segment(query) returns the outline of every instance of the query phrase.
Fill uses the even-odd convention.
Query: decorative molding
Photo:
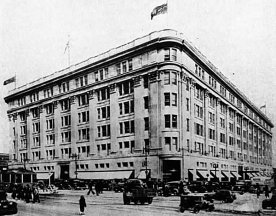
[[[27,118],[30,114],[30,109],[26,109],[25,114],[26,112],[26,116]]]
[[[110,91],[110,94],[116,93],[117,89],[116,86],[117,88],[116,84],[111,84],[109,87]]]
[[[150,82],[156,82],[158,78],[158,71],[154,71],[154,72],[149,73],[149,78]]]
[[[37,108],[39,109],[39,113],[43,113],[44,108],[43,105],[41,105]]]
[[[76,100],[76,96],[71,96],[70,98],[69,96],[70,104],[75,104]]]
[[[140,75],[135,77],[134,76],[133,82],[134,80],[134,87],[142,86],[141,85],[141,76]],[[145,76],[147,76],[146,74]]]
[[[90,100],[94,99],[94,97],[95,91],[93,90],[91,90],[87,92],[88,96],[89,101]]]
[[[54,101],[53,104],[53,109],[57,109],[58,106],[58,102],[60,101]]]

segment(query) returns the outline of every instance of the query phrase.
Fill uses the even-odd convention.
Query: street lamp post
[[[217,173],[218,164],[214,163],[213,166],[213,167],[215,170],[215,179],[217,182],[217,178],[216,171]]]
[[[77,160],[79,159],[79,155],[75,153],[70,156],[75,160],[75,167],[76,171],[75,169],[76,180],[77,178],[78,173],[77,170]]]

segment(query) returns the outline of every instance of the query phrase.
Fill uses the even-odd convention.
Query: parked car
[[[272,191],[272,195],[271,199],[266,199],[262,201],[262,208],[265,209],[270,208],[275,209],[276,207],[276,191],[275,189]]]
[[[53,184],[60,190],[71,190],[72,188],[69,181],[67,180],[55,180],[55,182]]]
[[[219,189],[220,189],[219,184],[218,182],[206,182],[204,186],[205,186],[207,192],[211,192],[216,191]]]
[[[7,200],[7,195],[6,191],[1,190],[0,193],[0,215],[16,214],[18,212],[17,203],[12,201]]]
[[[130,202],[134,202],[134,204],[137,204],[139,201],[142,205],[143,204],[146,202],[148,202],[148,204],[151,204],[153,200],[153,197],[156,196],[154,189],[148,188],[146,188],[144,184],[141,180],[137,179],[128,179],[124,185],[123,200],[124,204],[130,204]]]
[[[186,195],[181,195],[180,198],[180,202],[179,209],[182,214],[185,210],[191,210],[195,213],[197,213],[201,210],[212,211],[214,210],[214,206],[213,201],[210,197],[205,197],[204,195],[196,194],[190,194]]]
[[[228,190],[222,189],[217,191],[213,194],[206,194],[205,196],[215,200],[222,201],[226,203],[232,203],[236,198],[236,196],[232,191]]]
[[[219,182],[219,188],[221,189],[232,190],[232,186],[231,182],[226,181],[223,181]]]
[[[124,182],[117,182],[119,183],[115,183],[113,186],[114,193],[115,192],[123,192],[124,190]]]
[[[194,192],[203,193],[207,191],[207,190],[204,182],[200,181],[193,181],[195,182],[191,182],[188,186],[188,188],[191,192],[196,193]]]
[[[83,190],[88,189],[88,187],[85,181],[78,179],[72,179],[68,182],[70,182],[70,185],[72,189],[77,190]]]
[[[248,192],[250,187],[251,187],[251,181],[247,181],[243,180],[245,181],[237,181],[233,188],[233,191]]]

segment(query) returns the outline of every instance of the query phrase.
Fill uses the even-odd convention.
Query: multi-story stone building
[[[10,124],[12,159],[10,166],[15,168],[25,166],[38,173],[54,173],[55,178],[84,178],[88,179],[125,178],[145,174],[145,170],[149,170],[152,178],[171,180],[179,179],[194,180],[198,178],[218,178],[222,180],[230,180],[236,178],[247,178],[253,175],[269,175],[272,171],[272,122],[254,104],[227,79],[194,47],[179,33],[172,29],[155,32],[63,70],[10,91],[5,100],[9,107],[8,113]]]

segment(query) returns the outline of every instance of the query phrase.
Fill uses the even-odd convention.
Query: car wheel
[[[151,204],[153,199],[154,198],[148,198],[148,204]]]
[[[198,206],[195,206],[193,212],[195,213],[199,213],[200,209]]]
[[[182,206],[180,206],[180,209],[179,209],[182,214],[185,210],[186,209]]]

